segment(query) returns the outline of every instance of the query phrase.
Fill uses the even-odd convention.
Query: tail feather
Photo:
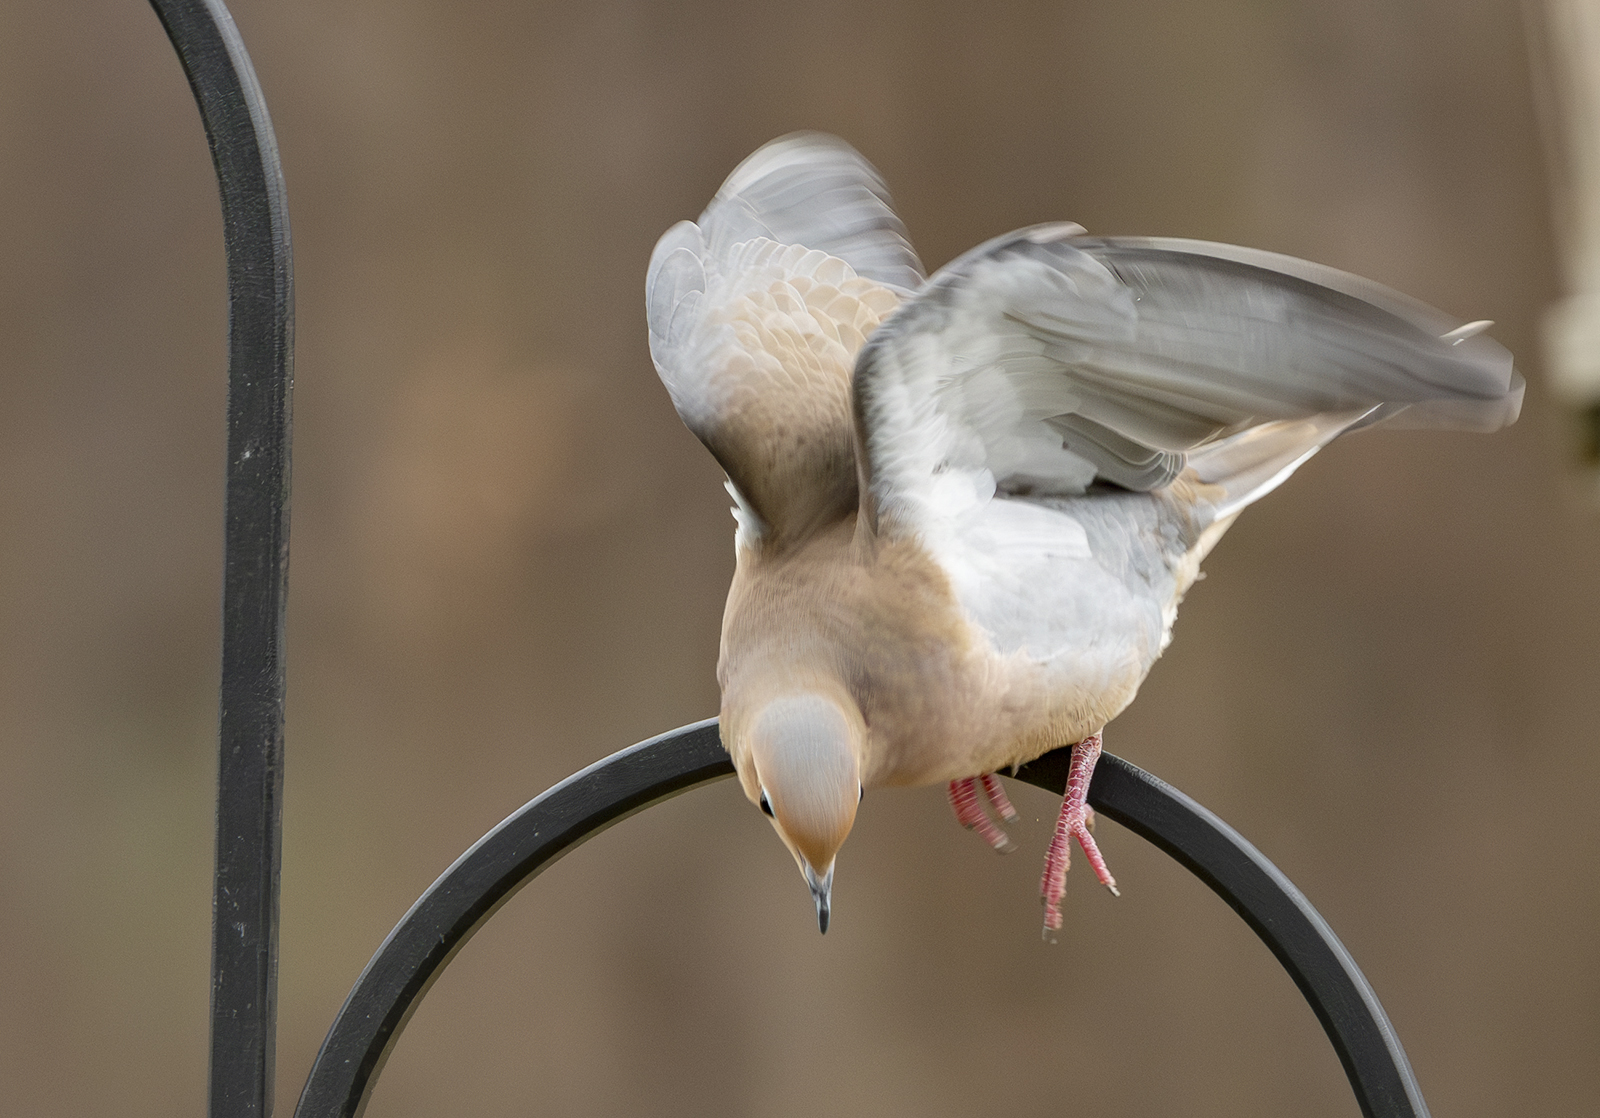
[[[1521,376],[1512,372],[1507,392],[1495,399],[1436,398],[1409,404],[1383,404],[1369,409],[1317,414],[1305,418],[1266,422],[1188,452],[1185,462],[1200,481],[1223,488],[1225,496],[1215,510],[1214,521],[1229,517],[1274,490],[1315,453],[1343,433],[1381,424],[1397,429],[1451,429],[1490,433],[1514,422],[1520,411],[1525,385]]]
[[[1263,423],[1189,453],[1186,463],[1200,481],[1222,488],[1225,497],[1215,506],[1214,521],[1230,517],[1281,485],[1304,462],[1339,435],[1361,423],[1372,411],[1321,414],[1299,419]]]

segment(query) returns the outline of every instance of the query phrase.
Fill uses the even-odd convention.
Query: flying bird
[[[1194,240],[1091,236],[1075,224],[1043,224],[993,238],[927,277],[876,169],[839,138],[800,132],[768,143],[736,167],[697,222],[681,221],[660,239],[649,264],[646,302],[652,359],[680,417],[722,465],[734,503],[736,568],[725,611],[720,652],[721,732],[746,797],[764,812],[800,867],[826,933],[836,858],[866,789],[945,783],[958,820],[1002,851],[1011,844],[990,814],[1016,817],[994,774],[1071,743],[1070,776],[1041,883],[1046,933],[1057,928],[1072,840],[1108,889],[1116,884],[1095,844],[1087,793],[1105,725],[1127,706],[1169,640],[1178,606],[1206,555],[1238,515],[1339,434],[1380,423],[1493,431],[1516,420],[1524,388],[1507,351],[1470,324],[1360,277],[1278,254]]]

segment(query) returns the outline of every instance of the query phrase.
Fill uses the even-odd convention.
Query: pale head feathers
[[[747,794],[758,804],[765,796],[774,826],[804,870],[808,864],[817,875],[827,874],[841,845],[851,830],[861,794],[860,752],[864,734],[859,712],[850,704],[816,693],[801,693],[770,700],[750,720],[741,777]]]

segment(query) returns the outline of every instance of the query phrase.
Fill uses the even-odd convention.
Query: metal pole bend
[[[322,1045],[295,1113],[296,1118],[358,1118],[405,1023],[439,972],[486,920],[520,888],[562,855],[629,815],[690,789],[734,775],[713,718],[648,740],[590,766],[535,798],[479,840],[429,888],[388,936],[354,986]],[[1428,1113],[1403,1051],[1374,993],[1333,932],[1289,880],[1232,828],[1179,791],[1112,754],[1101,755],[1089,798],[1096,810],[1149,840],[1191,870],[1235,909],[1282,962],[1318,1015],[1342,1062],[1366,1118],[1427,1118]],[[1016,778],[1060,794],[1065,783],[1071,748],[1064,748],[1021,768]]]
[[[480,839],[435,881],[394,928],[362,972],[325,1039],[295,1111],[296,1118],[352,1118],[362,1114],[383,1065],[415,1007],[439,973],[482,924],[519,889],[570,850],[632,814],[695,787],[732,776],[735,770],[720,740],[715,718],[691,725],[625,749],[578,772],[529,802]]]

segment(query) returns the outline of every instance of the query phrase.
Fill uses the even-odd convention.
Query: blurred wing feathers
[[[1076,226],[1042,226],[998,238],[947,265],[874,337],[857,363],[856,394],[874,513],[898,512],[918,521],[935,514],[963,474],[965,488],[1036,497],[1080,494],[1097,481],[1135,490],[1160,490],[1192,463],[1226,491],[1233,510],[1270,489],[1302,460],[1346,427],[1404,417],[1435,425],[1494,430],[1515,418],[1523,390],[1503,347],[1440,312],[1359,277],[1287,257],[1195,241],[1086,237]]]
[[[700,219],[714,257],[721,259],[738,243],[762,237],[786,245],[802,245],[842,259],[860,276],[906,294],[920,286],[926,276],[894,208],[887,188],[875,168],[843,140],[818,132],[797,132],[772,141],[744,160],[731,174]]]

